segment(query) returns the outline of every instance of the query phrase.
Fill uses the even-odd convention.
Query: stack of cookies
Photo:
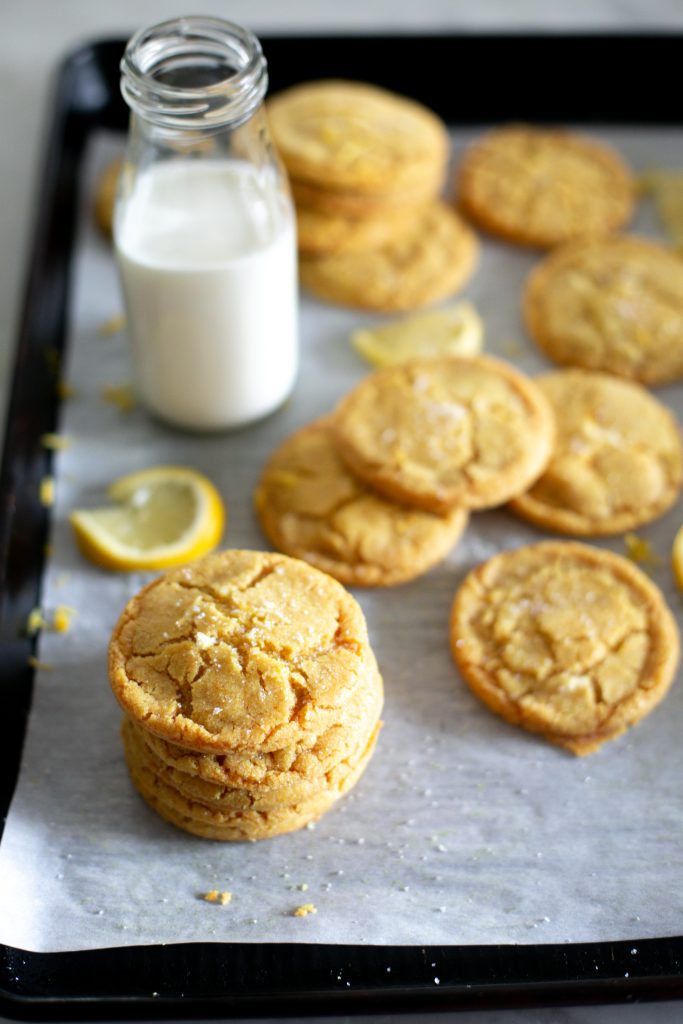
[[[391,366],[366,377],[341,403],[330,418],[309,425],[285,441],[267,463],[255,494],[256,508],[264,532],[277,548],[307,560],[349,584],[375,586],[401,582],[426,571],[449,551],[466,526],[468,510],[490,508],[523,493],[543,471],[550,457],[555,433],[554,416],[546,398],[533,382],[504,362],[486,357],[443,357]]]
[[[108,655],[111,686],[125,713],[122,732],[129,771],[139,793],[161,817],[195,835],[220,840],[255,840],[297,829],[317,818],[357,781],[372,755],[380,726],[383,686],[360,607],[338,582],[305,563],[280,555],[246,551],[225,551],[169,573],[148,585],[127,604],[114,630]]]
[[[439,200],[448,160],[449,142],[445,125],[435,114],[417,102],[365,83],[333,80],[307,83],[282,92],[269,100],[268,109],[273,139],[289,174],[297,211],[301,280],[315,294],[335,302],[375,310],[407,310],[451,295],[466,282],[473,270],[478,252],[475,236],[450,206]]]

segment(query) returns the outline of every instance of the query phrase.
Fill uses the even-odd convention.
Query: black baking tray
[[[13,1018],[54,1020],[330,1014],[617,1002],[683,998],[683,936],[642,940],[636,935],[629,941],[580,944],[375,947],[340,945],[190,943],[43,955],[0,945],[0,1013]],[[101,128],[125,132],[128,115],[117,86],[124,40],[104,40],[85,45],[64,59],[54,81],[46,149],[38,183],[34,232],[11,391],[0,482],[0,672],[3,741],[0,745],[0,811],[5,819],[17,776],[33,681],[28,661],[34,646],[23,630],[29,610],[39,603],[50,514],[38,501],[40,479],[51,471],[51,457],[40,440],[58,421],[60,367],[69,320],[69,294],[81,169],[88,141]],[[683,35],[639,34],[344,36],[264,38],[272,92],[309,78],[342,77],[372,81],[423,101],[452,125],[520,122],[683,126],[679,74]],[[637,962],[629,951],[637,944]]]

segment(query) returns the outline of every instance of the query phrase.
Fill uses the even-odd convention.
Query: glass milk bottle
[[[295,219],[287,182],[271,143],[263,103],[267,85],[267,65],[256,36],[234,24],[210,17],[178,18],[138,32],[128,43],[121,65],[121,89],[131,111],[128,142],[114,218],[115,251],[124,294],[135,381],[141,399],[153,414],[172,424],[200,432],[235,427],[263,417],[280,405],[294,385],[298,359]]]

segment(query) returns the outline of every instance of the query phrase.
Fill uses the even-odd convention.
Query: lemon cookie
[[[444,167],[448,152],[448,137],[445,125],[436,115],[419,103],[372,85],[345,80],[324,80],[305,83],[276,94],[268,101],[268,114],[274,142],[290,174],[295,178],[325,187],[335,187],[363,193],[383,192],[389,183],[394,187],[409,187],[437,167]]]
[[[614,554],[574,542],[548,541],[497,555],[471,572],[456,594],[451,613],[451,642],[453,657],[466,683],[485,704],[511,723],[539,734],[578,755],[589,753],[639,721],[666,695],[674,677],[680,649],[677,626],[658,588],[630,562]]]
[[[303,428],[284,442],[271,458],[264,470],[254,498],[263,531],[277,548],[310,562],[348,585],[385,586],[406,581],[426,571],[444,557],[460,536],[467,522],[465,510],[454,509],[442,516],[396,504],[377,495],[349,472],[337,453],[328,420],[321,420]]]
[[[557,372],[535,379],[556,413],[557,431],[553,455],[545,471],[528,492],[512,500],[511,507],[517,514],[546,529],[586,536],[619,533],[648,522],[663,514],[677,499],[683,474],[683,458],[679,429],[673,414],[640,385],[604,374],[575,369]]]
[[[308,255],[316,255],[334,252],[355,252],[366,249],[376,248],[399,237],[409,229],[412,220],[419,215],[419,207],[405,207],[366,216],[354,216],[322,213],[312,208],[299,205],[296,210],[298,247],[301,252]]]
[[[355,474],[388,497],[437,513],[456,507],[477,508],[493,507],[526,490],[544,469],[551,454],[554,436],[554,418],[549,403],[533,382],[502,361],[483,356],[470,358],[436,358],[389,367],[368,376],[340,403],[332,424],[338,450]]]
[[[377,726],[377,719],[371,723],[363,736],[359,737],[349,753],[348,759],[339,763],[318,778],[298,778],[291,782],[275,786],[258,785],[250,789],[242,787],[222,786],[181,770],[156,757],[151,747],[146,744],[143,730],[136,730],[130,719],[124,719],[122,734],[125,750],[151,773],[179,795],[205,808],[226,813],[243,810],[276,811],[311,799],[343,784],[350,771],[349,764],[355,765],[365,750]]]
[[[139,758],[137,750],[130,746],[124,748],[132,782],[146,803],[168,822],[199,837],[227,841],[253,841],[273,837],[302,827],[318,818],[358,781],[372,756],[379,731],[378,724],[357,762],[348,766],[348,773],[329,787],[306,800],[267,811],[253,809],[211,808],[181,793],[158,776]]]
[[[107,166],[97,183],[94,202],[94,212],[97,223],[104,234],[111,237],[113,228],[113,215],[118,185],[122,164],[122,159],[118,158]]]
[[[364,616],[358,604],[337,581],[305,563],[279,554],[229,550],[210,556],[155,580],[129,601],[114,630],[109,649],[109,679],[114,693],[126,713],[157,735],[200,752],[217,753],[233,748],[276,750],[332,726],[357,685],[362,685],[374,667]]]
[[[347,706],[341,709],[336,723],[319,735],[310,736],[296,744],[268,752],[250,749],[227,750],[221,754],[204,754],[170,743],[129,719],[126,727],[138,734],[156,760],[184,775],[193,777],[222,789],[229,787],[236,790],[280,790],[291,789],[301,783],[321,786],[325,777],[351,758],[360,743],[365,744],[380,716],[383,700],[382,678],[375,669],[354,692]]]
[[[425,207],[400,236],[378,248],[356,252],[341,252],[315,258],[301,258],[300,263],[301,282],[318,296],[340,304],[381,311],[409,310],[449,296],[462,287],[474,271],[478,253],[478,244],[474,235],[453,210],[443,203],[435,202]]]
[[[456,188],[458,201],[464,212],[483,228],[512,242],[545,248],[555,246],[571,239],[604,235],[623,226],[630,218],[634,207],[636,192],[632,174],[620,156],[612,149],[591,139],[568,132],[513,125],[492,131],[473,144],[465,154],[457,171]]]
[[[540,263],[529,277],[524,291],[523,310],[529,331],[536,342],[551,359],[558,363],[605,371],[654,385],[683,377],[683,261],[664,245],[635,236],[616,236],[608,239],[577,242],[557,250]]]
[[[396,216],[403,210],[416,210],[439,197],[443,186],[443,169],[438,165],[409,187],[394,187],[388,181],[381,192],[367,193],[327,187],[322,187],[290,177],[291,190],[296,205],[328,216],[362,218],[387,215]]]

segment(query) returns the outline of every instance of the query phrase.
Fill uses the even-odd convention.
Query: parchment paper
[[[101,388],[129,381],[125,336],[101,337],[101,324],[122,310],[111,250],[93,226],[90,205],[94,176],[122,143],[102,136],[89,154],[72,307],[68,378],[76,394],[64,404],[61,430],[73,443],[56,457],[57,498],[43,606],[48,614],[60,603],[77,609],[70,632],[43,634],[39,654],[53,669],[38,672],[19,783],[0,847],[0,942],[36,951],[60,951],[133,944],[207,941],[408,944],[531,943],[630,938],[636,963],[639,938],[681,933],[683,837],[680,781],[683,776],[683,688],[678,681],[663,705],[626,736],[579,760],[500,720],[480,705],[460,680],[449,656],[447,622],[452,596],[467,570],[491,554],[544,536],[503,510],[475,515],[462,542],[437,569],[408,585],[375,592],[357,590],[386,684],[385,724],[376,753],[359,785],[312,829],[255,844],[221,844],[194,838],[162,822],[137,796],[127,778],[118,733],[120,714],[106,681],[105,650],[111,629],[126,600],[149,578],[139,574],[111,574],[89,565],[76,551],[66,516],[73,507],[100,505],[113,478],[154,463],[193,464],[216,481],[230,508],[225,546],[266,547],[252,512],[251,497],[261,466],[278,442],[300,425],[327,411],[368,369],[347,343],[350,330],[374,317],[302,299],[303,366],[295,392],[285,408],[256,426],[223,436],[191,436],[160,426],[138,408],[127,414],[102,400]],[[533,373],[549,365],[525,337],[519,318],[519,290],[537,255],[486,241],[479,270],[467,292],[486,321],[486,347]],[[599,134],[619,147],[637,168],[683,162],[683,132],[604,131]],[[680,621],[680,602],[668,563],[671,541],[681,518],[681,506],[642,532],[664,560],[653,573]],[[228,906],[206,904],[200,895],[213,887],[234,893]],[[683,413],[683,386],[659,389],[661,399]],[[644,202],[635,228],[657,235],[654,213]],[[296,919],[291,911],[302,902],[314,902],[318,914]],[[454,135],[455,154],[471,135]],[[623,553],[623,537],[604,544]]]

